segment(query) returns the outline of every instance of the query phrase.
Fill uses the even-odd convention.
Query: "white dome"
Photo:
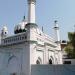
[[[26,26],[27,22],[23,22],[19,25],[21,25],[21,29],[25,29],[25,24]]]
[[[6,36],[8,33],[8,31],[7,26],[3,26],[3,28],[1,34]]]
[[[21,22],[17,25],[14,27],[14,31],[15,31],[19,30],[17,31],[21,30],[19,29],[24,30],[27,23],[26,21],[23,21]]]
[[[3,26],[3,30],[2,28],[3,31],[8,31],[7,26]]]

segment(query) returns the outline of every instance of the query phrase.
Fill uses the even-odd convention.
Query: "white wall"
[[[3,48],[0,48],[0,55],[1,57],[0,57],[0,72],[2,75],[10,75],[11,73],[14,73],[14,72],[17,73],[18,75],[20,75],[20,74],[24,74],[24,75],[30,75],[30,51],[29,51],[29,44],[28,43],[24,43],[23,44],[21,43],[21,44],[18,44],[13,46],[8,46],[4,48],[4,47]],[[12,56],[14,56],[13,58]],[[8,62],[8,61],[10,61]],[[12,58],[11,57],[12,57]],[[9,60],[10,59],[10,60]]]

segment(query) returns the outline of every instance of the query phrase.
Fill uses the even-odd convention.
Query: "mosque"
[[[51,37],[45,34],[43,31],[38,28],[38,26],[35,21],[35,15],[36,17],[35,12],[36,0],[27,0],[28,2],[28,21],[25,20],[25,15],[24,18],[19,24],[15,26],[14,31],[14,35],[10,36],[8,36],[8,30],[6,26],[3,27],[1,32],[0,39],[0,75],[31,75],[31,67],[32,69],[31,65],[37,65],[41,64],[39,65],[56,64],[62,64],[62,54],[61,49],[60,42],[59,27],[57,21],[54,22],[55,25],[54,26],[55,33],[56,39],[54,39]]]

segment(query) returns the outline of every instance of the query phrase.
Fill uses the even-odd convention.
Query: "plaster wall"
[[[0,60],[0,71],[1,75],[9,75],[15,73],[18,75],[22,74],[26,75],[30,75],[30,57],[29,44],[28,43],[24,43],[22,44],[18,44],[13,46],[9,46],[2,48],[0,48],[0,57],[1,55]]]

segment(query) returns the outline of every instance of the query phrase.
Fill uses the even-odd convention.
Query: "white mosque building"
[[[6,26],[4,26],[1,32],[0,39],[0,75],[31,75],[31,67],[32,69],[31,65],[36,64],[34,65],[39,64],[47,64],[45,65],[50,64],[62,64],[62,54],[61,49],[60,42],[59,27],[57,21],[54,22],[55,25],[54,26],[55,33],[56,39],[54,39],[51,37],[42,32],[38,27],[38,26],[35,21],[35,10],[36,0],[27,0],[28,2],[28,21],[25,20],[25,16],[22,22],[15,26],[14,31],[15,34],[11,36],[8,36],[8,30]]]

